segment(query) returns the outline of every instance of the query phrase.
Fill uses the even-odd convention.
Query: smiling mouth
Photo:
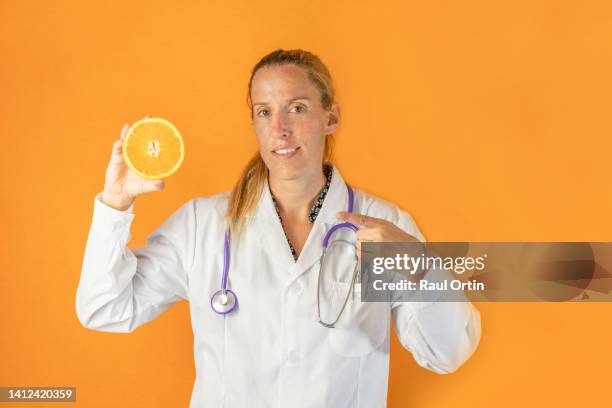
[[[282,156],[290,156],[292,155],[300,149],[299,145],[298,147],[289,148],[273,150],[272,152],[277,155]]]

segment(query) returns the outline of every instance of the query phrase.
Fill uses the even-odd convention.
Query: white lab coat
[[[412,353],[419,365],[438,373],[453,373],[474,351],[480,339],[480,314],[470,302],[406,303],[361,303],[358,284],[336,328],[326,328],[318,323],[316,311],[316,287],[322,236],[336,222],[336,212],[346,210],[348,193],[338,169],[334,168],[330,188],[298,261],[294,261],[273,204],[268,185],[264,186],[259,205],[241,239],[232,241],[229,281],[239,300],[238,310],[224,317],[211,311],[209,296],[220,288],[223,260],[224,217],[228,193],[188,201],[148,237],[148,245],[137,249],[127,249],[134,208],[121,212],[104,205],[97,194],[76,299],[78,320],[89,329],[112,332],[130,332],[153,319],[180,300],[189,300],[193,331],[196,375],[190,407],[368,407],[384,407],[386,403],[389,361],[390,319],[394,324],[401,344]],[[391,204],[355,189],[355,212],[389,220],[419,239],[424,239],[411,217]],[[349,277],[325,280],[323,295],[331,304],[343,301],[350,281]],[[333,320],[336,308],[325,320]]]

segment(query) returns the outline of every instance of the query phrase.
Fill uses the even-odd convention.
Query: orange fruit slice
[[[165,178],[177,171],[183,161],[184,155],[184,145],[182,137],[174,125],[167,120],[160,118],[144,118],[131,125],[124,139],[122,151],[123,157],[129,168],[137,174],[146,179],[156,180]]]

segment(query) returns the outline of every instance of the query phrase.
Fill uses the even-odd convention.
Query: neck
[[[280,211],[284,215],[291,218],[306,219],[314,201],[324,186],[326,181],[322,168],[319,170],[298,179],[289,180],[277,179],[271,173],[269,176],[269,183],[271,191],[274,196]]]

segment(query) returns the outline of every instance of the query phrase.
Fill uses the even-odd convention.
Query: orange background
[[[194,378],[192,339],[187,302],[179,303],[155,321],[127,335],[92,332],[81,327],[75,314],[74,301],[95,193],[101,191],[111,147],[123,124],[151,114],[168,118],[182,130],[188,151],[182,169],[167,181],[165,191],[138,198],[131,247],[142,245],[150,232],[191,196],[204,196],[229,189],[255,148],[245,101],[248,73],[259,57],[276,48],[304,48],[317,53],[332,70],[344,119],[336,140],[335,162],[351,184],[399,204],[414,216],[429,241],[612,241],[611,137],[612,6],[607,1],[341,1],[261,2],[247,1],[34,2],[3,0],[0,4],[0,126],[1,222],[3,234],[0,262],[0,386],[77,386],[78,406],[178,407],[188,405]],[[609,369],[612,365],[612,304],[487,304],[477,304],[482,313],[483,335],[478,352],[455,375],[439,376],[420,368],[393,338],[389,391],[389,407],[596,406],[609,405]]]

